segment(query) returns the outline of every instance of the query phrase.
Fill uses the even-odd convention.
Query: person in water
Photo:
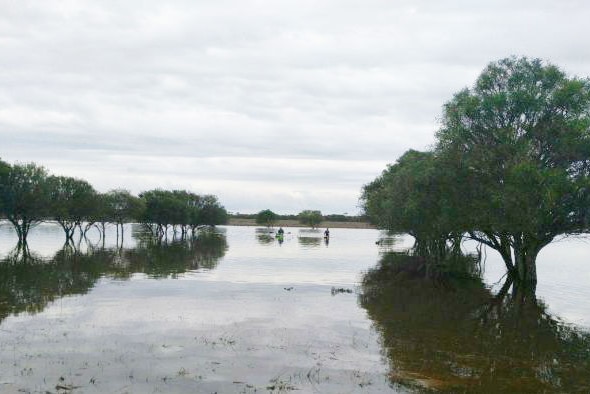
[[[326,230],[324,232],[324,238],[329,238],[330,234],[330,232],[328,228],[326,228]]]

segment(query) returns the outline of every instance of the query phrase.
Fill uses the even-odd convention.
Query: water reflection
[[[271,244],[275,242],[275,232],[273,229],[267,228],[256,228],[255,231],[256,238],[259,244],[263,245],[267,245]]]
[[[301,246],[308,248],[316,248],[320,246],[324,240],[323,234],[320,230],[316,229],[300,229],[298,235],[298,241]],[[328,243],[325,244],[328,245]]]
[[[545,305],[530,293],[523,293],[508,280],[497,295],[492,294],[478,278],[446,276],[437,280],[411,269],[406,256],[398,253],[391,253],[384,256],[377,267],[369,271],[364,277],[361,304],[367,311],[381,335],[383,348],[390,364],[389,377],[392,383],[448,392],[589,392],[590,386],[590,335],[562,323],[547,313]]]
[[[228,248],[226,236],[216,231],[202,231],[198,237],[167,242],[148,236],[144,233],[135,234],[138,238],[137,248],[96,248],[89,244],[84,252],[67,242],[51,259],[44,259],[29,251],[23,252],[22,245],[18,245],[4,260],[0,260],[0,322],[9,315],[23,312],[36,313],[42,311],[47,304],[63,296],[87,293],[101,277],[126,279],[137,273],[143,273],[153,278],[175,277],[189,270],[206,269],[214,269],[225,254]]]

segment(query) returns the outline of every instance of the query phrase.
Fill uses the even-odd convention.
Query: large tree
[[[536,59],[508,58],[490,64],[478,78],[473,88],[460,91],[445,105],[442,126],[438,133],[437,155],[457,173],[456,188],[462,188],[464,205],[463,218],[471,237],[498,251],[510,272],[524,283],[534,287],[536,283],[536,258],[540,250],[559,235],[588,231],[590,199],[590,85],[589,79],[569,78],[556,67]]]

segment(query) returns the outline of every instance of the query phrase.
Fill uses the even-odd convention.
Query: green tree
[[[104,244],[106,233],[106,224],[112,220],[112,215],[110,215],[109,197],[107,193],[98,193],[95,197],[95,202],[90,216],[88,220],[90,225],[86,227],[85,232],[93,225],[97,227],[99,231]]]
[[[88,220],[92,217],[97,201],[97,194],[93,187],[86,181],[70,177],[58,176],[50,176],[48,179],[49,197],[48,206],[51,217],[60,224],[66,235],[66,240],[73,240],[74,229],[77,227],[82,231],[81,226],[83,221]]]
[[[590,205],[590,85],[589,79],[569,78],[555,66],[544,63],[538,59],[508,58],[490,64],[478,78],[473,88],[460,91],[445,105],[442,126],[438,133],[437,153],[449,168],[453,168],[456,174],[456,188],[462,188],[465,207],[462,220],[466,225],[470,236],[496,250],[500,253],[509,271],[522,282],[534,289],[536,285],[536,258],[540,250],[557,236],[587,231]]]
[[[47,217],[48,211],[47,202],[49,198],[47,178],[48,174],[44,167],[38,166],[32,162],[28,164],[16,164],[11,167],[8,176],[4,175],[5,180],[1,190],[2,192],[3,209],[6,217],[12,224],[18,236],[19,241],[19,245],[26,244],[28,234],[30,229]]]
[[[304,210],[298,214],[298,219],[300,223],[310,227],[315,228],[323,221],[323,217],[321,211],[317,210]]]
[[[145,207],[142,221],[151,229],[151,225],[155,227],[155,233],[160,237],[166,236],[169,228],[177,225],[186,226],[190,226],[194,233],[195,229],[200,226],[207,225],[212,226],[226,223],[227,219],[227,212],[220,204],[216,197],[211,195],[200,196],[186,191],[169,191],[158,189],[154,189],[140,194],[140,198],[144,201]],[[184,236],[185,230],[182,231]]]
[[[460,253],[460,244],[463,225],[457,221],[457,201],[460,197],[456,196],[451,183],[455,176],[442,168],[440,162],[432,152],[421,152],[409,150],[393,165],[389,165],[378,178],[369,184],[364,186],[361,201],[362,206],[370,221],[374,224],[393,233],[407,233],[415,238],[414,254],[430,258],[435,263],[441,263],[450,252]]]
[[[136,220],[142,216],[144,208],[144,204],[141,199],[132,195],[128,190],[120,189],[116,189],[108,192],[106,195],[107,210],[112,222],[117,225],[117,234],[119,234],[119,226],[121,229],[121,238],[123,238],[124,232],[124,224]]]
[[[259,212],[256,216],[256,224],[261,225],[263,225],[267,227],[273,227],[276,223],[278,219],[278,215],[272,211],[268,209]]]
[[[200,220],[203,225],[214,226],[224,224],[226,224],[228,219],[228,215],[227,211],[221,204],[216,196],[212,195],[203,195],[202,198],[201,212],[201,216]]]
[[[141,220],[148,225],[154,225],[156,228],[155,232],[160,237],[166,236],[169,228],[176,221],[175,218],[178,214],[178,210],[183,210],[182,202],[171,192],[159,189],[155,189],[140,193],[140,198],[144,201],[145,209]]]

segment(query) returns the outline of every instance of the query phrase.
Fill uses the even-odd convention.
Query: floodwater
[[[496,297],[503,292],[501,261],[489,250],[482,281],[448,282],[441,286],[423,280],[387,273],[387,250],[401,250],[411,243],[405,237],[375,244],[384,235],[376,230],[332,229],[329,244],[323,240],[322,233],[288,227],[282,244],[260,228],[223,226],[192,241],[154,242],[127,225],[122,246],[111,227],[104,242],[94,233],[74,247],[63,248],[63,233],[57,225],[43,224],[31,231],[29,246],[32,256],[25,261],[14,249],[16,238],[8,225],[0,226],[0,392],[81,393],[251,393],[258,392],[341,393],[408,392],[431,390],[454,392],[590,392],[590,345],[586,334],[590,325],[590,265],[586,265],[590,244],[580,239],[564,241],[548,247],[540,256],[538,298]]]

